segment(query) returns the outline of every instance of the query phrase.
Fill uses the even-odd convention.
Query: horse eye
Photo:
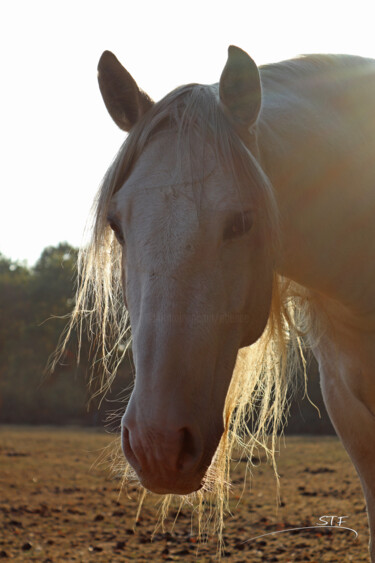
[[[120,228],[118,224],[112,220],[110,220],[109,223],[110,228],[111,228],[114,233],[117,240],[121,245],[124,244],[124,239],[121,228]]]
[[[247,233],[251,229],[253,222],[253,215],[251,211],[244,211],[236,214],[228,220],[225,226],[223,238],[226,240],[237,238]]]

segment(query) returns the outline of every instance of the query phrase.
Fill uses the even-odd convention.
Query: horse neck
[[[338,108],[326,103],[332,93],[332,81],[321,81],[320,87],[308,88],[306,80],[298,80],[298,75],[291,75],[287,85],[288,76],[279,82],[268,73],[263,84],[263,105],[258,124],[258,142],[261,165],[273,184],[280,210],[282,230],[282,249],[277,262],[277,271],[302,285],[344,302],[361,302],[375,297],[369,295],[369,288],[375,280],[375,262],[373,258],[375,250],[375,228],[373,218],[375,211],[375,172],[369,156],[375,152],[375,124],[371,129],[364,121],[354,120],[359,110],[355,104],[349,102]],[[365,88],[360,92],[361,104],[366,103],[375,115],[375,63],[372,63],[373,72],[370,93],[368,80]],[[350,100],[350,87],[348,93],[346,101]]]

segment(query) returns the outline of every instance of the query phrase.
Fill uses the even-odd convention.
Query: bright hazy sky
[[[103,50],[112,50],[131,73],[141,87],[156,101],[178,85],[191,82],[217,83],[226,60],[228,44],[235,44],[246,50],[258,64],[284,59],[301,53],[316,52],[351,53],[375,57],[374,22],[375,0],[316,0],[309,2],[290,0],[187,0],[98,1],[76,0],[3,0],[0,4],[1,103],[0,108],[1,162],[1,191],[0,252],[15,260],[27,260],[30,266],[36,261],[44,247],[66,241],[79,247],[91,204],[101,179],[124,138],[124,134],[112,122],[101,99],[96,79],[97,62]]]

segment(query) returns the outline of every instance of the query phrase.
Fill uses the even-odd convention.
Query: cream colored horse
[[[223,433],[228,432],[230,417],[242,395],[244,382],[227,394],[239,349],[257,342],[268,322],[268,340],[285,340],[295,329],[290,302],[303,309],[300,330],[305,331],[319,363],[324,400],[333,423],[360,476],[366,500],[372,540],[371,555],[375,562],[375,157],[375,62],[357,57],[341,56],[310,56],[258,68],[246,52],[230,46],[228,60],[218,85],[191,85],[177,89],[155,105],[112,54],[106,51],[99,62],[99,83],[106,106],[117,125],[131,133],[105,178],[99,198],[93,246],[84,259],[83,283],[77,307],[81,308],[90,283],[97,291],[96,307],[114,311],[111,318],[101,313],[101,328],[117,322],[120,336],[125,330],[116,316],[118,304],[112,288],[122,280],[123,294],[130,316],[136,372],[135,387],[123,420],[123,451],[144,486],[155,492],[185,494],[200,488]],[[267,431],[268,420],[282,403],[287,389],[284,363],[277,378],[253,385],[248,399],[260,392],[268,395],[261,426]],[[273,414],[271,431],[276,432],[281,413]],[[109,238],[108,222],[119,243]],[[113,267],[118,273],[116,279],[110,278]],[[104,357],[113,352],[104,347]]]

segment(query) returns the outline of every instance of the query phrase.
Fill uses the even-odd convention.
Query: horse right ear
[[[98,65],[98,78],[100,90],[107,109],[112,118],[121,129],[128,132],[142,116],[153,104],[153,102],[146,93],[139,88],[133,78],[121,64],[112,52],[105,50],[100,59]]]
[[[254,124],[257,119],[261,105],[261,86],[259,72],[256,64],[246,52],[239,48],[232,45],[228,50],[228,60],[220,78],[219,93],[222,106],[224,110],[236,126],[241,130],[248,129]]]

